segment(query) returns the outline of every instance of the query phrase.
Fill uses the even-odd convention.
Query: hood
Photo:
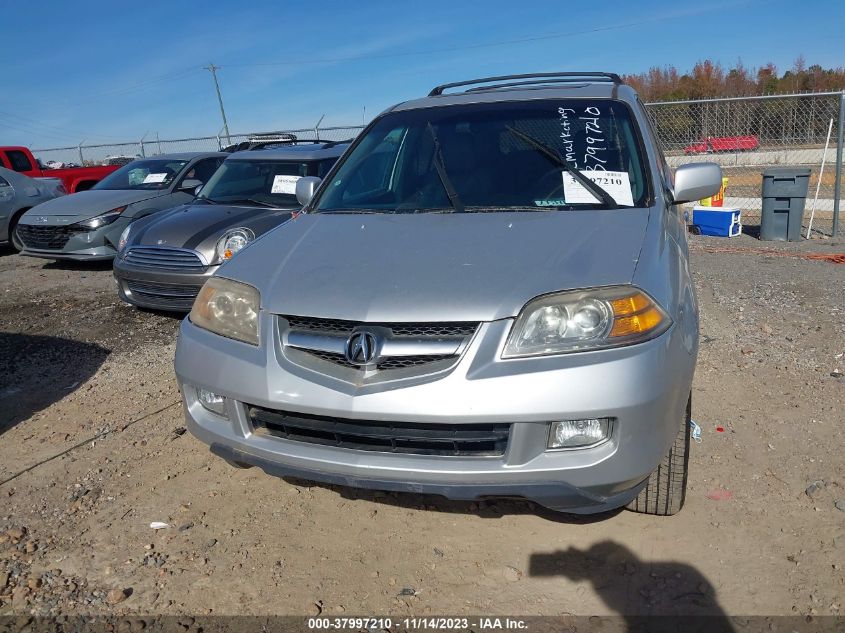
[[[273,313],[372,322],[420,321],[488,321],[515,316],[530,298],[558,290],[631,283],[649,216],[649,209],[624,209],[620,210],[444,214],[301,215],[255,243],[223,267],[219,275],[252,284],[259,289],[263,308]]]
[[[54,199],[38,206],[38,215],[45,216],[73,216],[72,222],[81,221],[101,214],[118,207],[136,203],[170,193],[166,190],[157,191],[102,190],[93,189]]]
[[[218,240],[227,230],[242,227],[249,228],[257,237],[289,219],[292,211],[251,206],[238,206],[203,204],[189,204],[179,206],[172,209],[141,220],[137,229],[130,234],[131,245],[156,246],[160,245],[197,250],[205,255],[208,261],[212,260]]]

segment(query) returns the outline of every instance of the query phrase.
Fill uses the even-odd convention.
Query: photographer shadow
[[[574,581],[589,581],[596,593],[610,610],[621,616],[629,632],[644,632],[683,631],[693,633],[734,633],[736,629],[717,601],[715,589],[705,576],[688,564],[673,561],[653,562],[640,560],[635,553],[623,545],[607,540],[595,544],[585,551],[572,547],[554,552],[532,554],[529,561],[528,575],[535,577],[561,576]]]

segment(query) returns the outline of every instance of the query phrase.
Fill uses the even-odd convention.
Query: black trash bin
[[[760,233],[760,240],[797,241],[801,239],[802,223],[811,170],[807,168],[782,168],[768,168],[763,172],[762,195],[762,211]]]

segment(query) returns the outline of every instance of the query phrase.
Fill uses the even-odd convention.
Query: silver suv
[[[487,78],[436,87],[427,97],[394,106],[375,118],[322,181],[302,177],[295,186],[304,213],[260,238],[206,282],[181,330],[174,363],[191,432],[236,466],[258,466],[268,473],[358,487],[437,494],[454,499],[521,497],[562,512],[595,513],[622,506],[652,514],[674,514],[683,505],[689,452],[690,394],[698,345],[698,311],[689,270],[685,220],[679,204],[717,193],[721,183],[720,167],[704,162],[669,170],[637,94],[614,74],[558,73]]]

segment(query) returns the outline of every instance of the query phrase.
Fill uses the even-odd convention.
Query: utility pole
[[[213,77],[219,105],[222,117],[224,130],[227,140],[227,144],[231,144],[231,139],[224,107],[216,72],[222,67],[216,66],[211,62],[210,65],[203,68],[210,71]]]

